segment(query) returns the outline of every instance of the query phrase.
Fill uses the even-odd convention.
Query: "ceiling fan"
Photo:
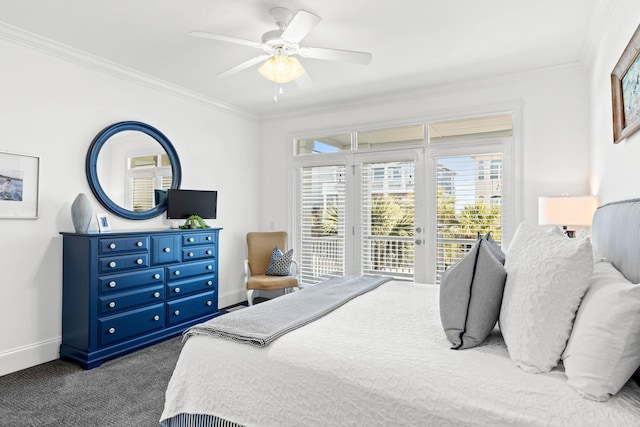
[[[372,57],[371,53],[325,48],[301,46],[300,43],[322,19],[318,15],[300,9],[294,16],[292,11],[283,7],[275,7],[270,10],[271,16],[275,19],[278,29],[269,31],[263,34],[261,42],[252,41],[229,36],[216,34],[200,31],[191,31],[190,35],[249,46],[263,50],[264,53],[237,65],[220,73],[215,77],[227,77],[249,68],[259,63],[264,62],[259,71],[264,77],[277,83],[284,83],[295,80],[300,87],[310,84],[310,79],[295,56],[324,60],[355,63],[365,65],[370,63]]]

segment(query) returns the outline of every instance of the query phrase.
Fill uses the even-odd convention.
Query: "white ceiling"
[[[506,73],[577,63],[583,61],[590,34],[598,17],[596,12],[599,0],[355,0],[107,0],[0,0],[0,21],[38,35],[262,116],[266,116],[320,104],[340,102]],[[273,103],[274,85],[257,72],[258,65],[226,78],[216,78],[215,75],[263,52],[251,47],[188,36],[189,31],[198,30],[258,41],[263,33],[277,28],[268,11],[275,6],[283,6],[295,11],[302,9],[320,16],[322,20],[300,45],[371,52],[374,57],[369,65],[346,64],[312,59],[300,59],[314,84],[311,88],[301,89],[294,83],[287,83],[277,105]]]

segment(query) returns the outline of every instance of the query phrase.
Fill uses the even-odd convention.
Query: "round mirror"
[[[114,214],[127,219],[140,220],[153,218],[163,213],[166,209],[166,190],[179,188],[181,180],[181,166],[177,153],[168,138],[155,128],[147,124],[133,121],[127,121],[111,125],[101,131],[92,142],[86,157],[86,174],[91,189],[94,195],[105,208]]]

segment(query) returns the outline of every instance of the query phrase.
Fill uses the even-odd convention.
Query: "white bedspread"
[[[226,340],[204,336],[194,336],[187,340],[167,390],[163,420],[181,413],[208,414],[248,426],[431,426],[493,425],[640,426],[640,388],[630,381],[617,396],[604,403],[584,400],[567,385],[564,373],[557,369],[547,374],[527,374],[512,363],[499,333],[495,331],[485,344],[472,349],[452,351],[441,326],[438,310],[438,286],[392,281],[346,304],[325,317],[280,338],[267,347],[259,348]]]

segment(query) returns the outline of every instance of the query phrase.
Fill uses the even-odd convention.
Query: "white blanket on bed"
[[[259,347],[263,347],[289,332],[321,318],[330,312],[354,298],[372,290],[391,279],[390,278],[370,276],[347,276],[333,278],[307,289],[303,292],[295,292],[271,300],[255,306],[248,310],[239,310],[210,320],[192,327],[184,333],[185,340],[189,337],[195,335],[207,335],[224,338]]]
[[[498,332],[494,331],[486,343],[476,348],[458,351],[449,349],[449,343],[441,327],[438,309],[438,286],[393,281],[357,298],[321,319],[281,337],[266,348],[258,348],[208,336],[195,336],[187,340],[167,390],[162,420],[181,413],[200,413],[213,415],[248,426],[346,426],[515,425],[640,426],[640,389],[632,381],[616,396],[604,403],[584,400],[567,385],[564,373],[557,369],[547,374],[528,374],[514,365]]]

